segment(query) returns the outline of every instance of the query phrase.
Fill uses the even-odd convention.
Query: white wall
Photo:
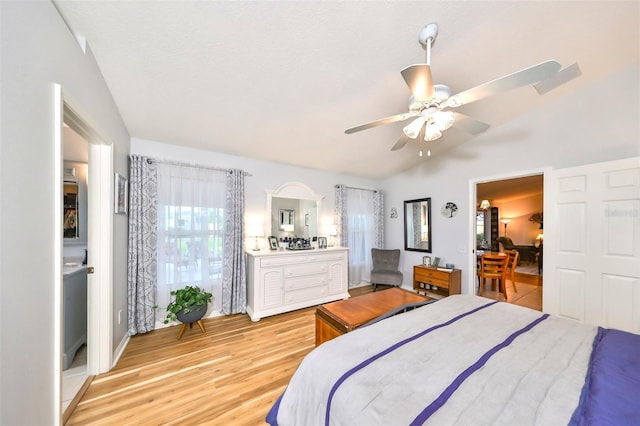
[[[265,215],[266,205],[266,189],[276,189],[286,182],[301,182],[308,186],[317,194],[323,195],[322,208],[319,219],[319,234],[327,236],[327,229],[322,229],[324,225],[333,223],[334,213],[334,184],[344,184],[350,186],[373,189],[379,187],[379,182],[350,176],[291,166],[283,164],[255,160],[242,157],[195,149],[189,149],[175,145],[141,139],[131,138],[131,153],[161,159],[227,168],[236,168],[241,169],[252,175],[245,178],[245,224],[249,229],[254,223],[264,224],[269,221],[270,214]]]
[[[50,1],[9,2],[0,1],[1,53],[2,72],[1,76],[0,179],[0,286],[0,425],[50,425],[58,423],[57,379],[61,370],[54,337],[61,327],[54,304],[56,298],[54,284],[57,259],[53,255],[55,247],[54,194],[61,183],[55,180],[54,123],[54,83],[61,84],[65,96],[80,115],[107,141],[114,145],[114,168],[127,177],[128,133],[92,55],[83,53]],[[126,217],[115,217],[114,222],[114,306],[126,307]],[[114,326],[114,341],[124,336],[126,323],[123,327]]]
[[[386,247],[404,247],[402,215],[397,219],[389,219],[389,208],[396,207],[401,213],[404,200],[425,197],[432,197],[432,222],[433,256],[440,256],[443,262],[452,263],[463,269],[463,293],[471,291],[472,278],[468,266],[475,239],[469,210],[475,211],[475,206],[469,206],[470,181],[500,175],[517,174],[522,171],[542,171],[546,168],[562,168],[636,156],[640,155],[640,129],[638,123],[640,112],[640,70],[637,62],[623,70],[573,93],[542,109],[533,112],[501,127],[495,128],[439,157],[425,159],[424,164],[387,180],[381,185],[386,195]],[[412,265],[421,263],[422,253],[404,252],[401,258],[405,287],[411,287]],[[441,206],[448,201],[454,201],[459,207],[458,213],[453,219],[444,218],[440,213]]]

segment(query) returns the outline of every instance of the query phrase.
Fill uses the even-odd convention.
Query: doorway
[[[544,194],[544,180],[542,172],[528,172],[521,174],[500,176],[477,180],[473,182],[474,201],[476,208],[473,228],[475,245],[474,268],[477,264],[478,255],[485,251],[502,252],[506,249],[518,251],[519,258],[512,281],[510,273],[506,282],[507,299],[490,285],[481,287],[477,279],[474,293],[490,298],[505,301],[542,311],[542,265]]]
[[[68,407],[88,377],[87,368],[88,339],[87,318],[87,260],[90,218],[88,212],[88,172],[89,164],[87,133],[69,117],[69,113],[65,113],[63,119],[62,157],[63,161],[63,204],[64,208],[63,221],[63,260],[62,335],[62,412]]]
[[[112,364],[112,301],[113,281],[111,273],[112,269],[113,223],[113,157],[112,146],[105,143],[86,122],[63,100],[62,87],[56,83],[54,101],[55,120],[54,139],[58,156],[54,157],[56,174],[60,181],[56,195],[60,200],[56,209],[58,243],[54,250],[54,255],[60,266],[60,274],[55,278],[56,292],[56,323],[60,325],[56,330],[54,338],[59,350],[54,353],[54,362],[61,367],[57,382],[56,399],[60,402],[57,409],[62,423],[66,420],[94,375],[108,371]],[[65,148],[70,152],[71,147],[65,147],[64,141],[65,125],[80,136],[77,149],[83,151],[81,159],[86,163],[86,212],[84,212],[86,230],[79,229],[80,235],[86,235],[86,242],[80,243],[80,249],[84,259],[84,249],[87,249],[87,268],[84,272],[86,279],[85,313],[78,315],[86,319],[86,356],[82,352],[78,355],[87,359],[79,363],[74,380],[66,381],[62,370],[64,357],[64,263],[65,253],[63,240],[64,230],[64,191],[63,187]]]

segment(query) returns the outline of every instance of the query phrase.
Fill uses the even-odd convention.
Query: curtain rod
[[[232,170],[218,167],[211,166],[207,166],[196,164],[183,162],[179,162],[166,160],[162,160],[147,158],[147,161],[149,164],[156,163],[179,166],[197,168],[209,170],[228,172]],[[242,171],[244,176],[253,176],[249,172]]]
[[[346,188],[359,190],[370,191],[375,193],[379,191],[375,189],[363,188],[350,186],[346,185],[341,185],[343,186]],[[335,185],[335,188],[338,188],[340,185]]]

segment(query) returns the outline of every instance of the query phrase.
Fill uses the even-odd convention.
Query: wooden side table
[[[414,265],[413,287],[416,292],[423,293],[437,298],[446,297],[452,294],[461,294],[461,270],[457,269],[447,270],[449,271],[440,270],[436,268],[423,265]]]
[[[428,300],[431,298],[398,288],[390,289],[367,294],[318,306],[316,310],[316,346],[343,334],[351,331],[386,313],[404,305]]]

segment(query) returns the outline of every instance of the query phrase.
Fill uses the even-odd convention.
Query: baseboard
[[[123,353],[130,339],[130,337],[128,333],[123,337],[123,338],[120,343],[116,348],[113,355],[113,360],[111,368],[115,367],[119,359]]]
[[[367,286],[371,286],[372,284],[368,282],[362,282],[358,284],[349,284],[348,288],[351,289],[363,287]]]

